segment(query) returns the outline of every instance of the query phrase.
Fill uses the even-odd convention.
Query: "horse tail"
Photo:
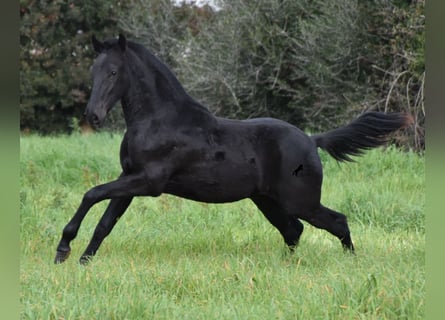
[[[356,119],[347,125],[324,133],[311,136],[312,140],[315,141],[316,145],[330,154],[334,158],[339,161],[355,161],[348,156],[360,156],[367,150],[383,145],[389,141],[388,135],[413,123],[413,117],[404,113],[394,113],[368,112],[361,115]]]

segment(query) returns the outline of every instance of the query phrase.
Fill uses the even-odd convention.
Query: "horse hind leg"
[[[269,198],[265,197],[254,197],[252,199],[256,205],[272,225],[276,227],[281,234],[285,242],[289,248],[292,253],[296,246],[303,231],[304,227],[302,223],[296,218],[292,216],[287,215],[281,207],[273,200]]]
[[[323,206],[321,204],[312,214],[309,218],[305,218],[305,220],[315,227],[323,229],[329,232],[338,238],[339,238],[344,249],[352,253],[354,252],[354,247],[351,239],[350,232],[346,216],[343,214],[335,211]]]

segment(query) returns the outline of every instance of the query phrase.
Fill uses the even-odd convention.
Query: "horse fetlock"
[[[67,241],[69,241],[73,239],[77,236],[78,228],[78,226],[76,226],[71,223],[68,223],[63,230],[62,235],[62,239],[64,239]]]

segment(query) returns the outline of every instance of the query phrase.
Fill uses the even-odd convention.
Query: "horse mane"
[[[156,87],[156,91],[162,95],[175,98],[183,107],[190,108],[205,114],[211,114],[210,110],[201,104],[189,95],[176,76],[165,63],[164,63],[144,46],[135,42],[127,40],[127,50],[134,54],[146,68],[152,72],[153,80]],[[108,39],[103,42],[104,49],[109,50],[119,46],[118,39]],[[135,61],[131,59],[128,60],[132,64],[131,68],[137,72],[143,72],[141,66],[137,65]]]
[[[159,74],[163,75],[164,78],[173,89],[183,94],[188,95],[182,85],[170,69],[163,63],[152,53],[148,49],[142,45],[132,41],[127,41],[127,48],[131,49],[136,55],[145,65]],[[118,39],[107,39],[103,43],[105,50],[109,50],[114,48],[118,46]]]
[[[169,86],[173,90],[170,94],[175,93],[173,94],[184,96],[191,98],[186,91],[173,72],[152,53],[148,49],[142,45],[128,40],[127,44],[128,48],[132,50],[144,64],[162,77],[165,84]]]

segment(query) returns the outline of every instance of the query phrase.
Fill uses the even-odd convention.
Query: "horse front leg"
[[[133,198],[134,197],[127,197],[121,198],[112,199],[106,210],[103,215],[96,227],[92,238],[88,246],[85,251],[82,255],[79,262],[82,264],[86,264],[96,253],[104,239],[112,230],[114,226],[122,215],[123,215],[130,204]]]
[[[58,264],[63,262],[69,257],[71,250],[70,246],[70,242],[76,237],[81,223],[89,210],[94,204],[94,200],[89,195],[94,188],[85,194],[80,205],[75,214],[72,218],[64,228],[62,233],[62,237],[57,247],[54,263]]]
[[[116,180],[105,184],[94,187],[86,192],[78,209],[73,217],[63,230],[62,237],[57,247],[56,256],[54,262],[57,264],[64,262],[69,256],[71,250],[70,243],[76,236],[82,221],[92,206],[101,201],[107,199],[122,199],[119,201],[117,200],[110,204],[104,216],[99,224],[95,233],[96,238],[93,237],[92,242],[84,255],[87,256],[96,251],[104,237],[110,232],[118,216],[121,216],[130,203],[132,197],[137,196],[149,195],[156,196],[160,194],[165,183],[160,179],[148,179],[146,174],[143,172],[138,174],[122,175]]]

